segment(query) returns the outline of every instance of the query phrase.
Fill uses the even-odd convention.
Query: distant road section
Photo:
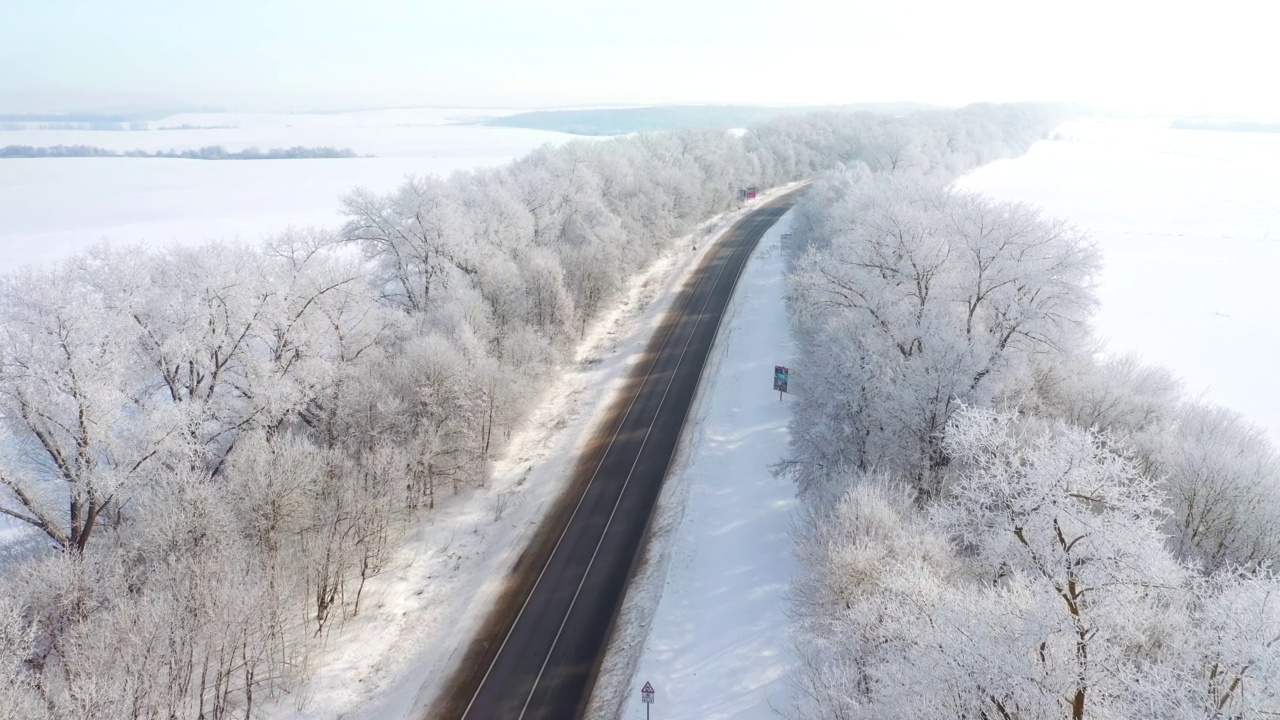
[[[549,515],[510,581],[508,595],[467,654],[443,704],[429,717],[453,720],[564,720],[581,715],[643,539],[649,520],[724,311],[747,259],[764,233],[794,204],[795,192],[769,202],[742,220],[716,242],[679,296],[597,436],[597,443],[579,460],[574,482],[562,508]]]

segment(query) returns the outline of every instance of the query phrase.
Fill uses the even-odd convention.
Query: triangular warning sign
[[[646,682],[642,689],[642,693],[647,693],[651,694],[655,692],[650,682]]]

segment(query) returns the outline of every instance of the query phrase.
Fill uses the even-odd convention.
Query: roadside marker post
[[[645,705],[646,709],[646,720],[649,720],[650,706],[654,703],[655,693],[654,689],[650,682],[646,681],[646,682],[642,689],[642,701]]]

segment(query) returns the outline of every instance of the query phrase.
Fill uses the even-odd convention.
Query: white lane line
[[[635,403],[641,394],[644,384],[651,376],[647,374],[645,378],[641,383],[641,387],[637,390],[627,408],[626,412],[622,415],[618,425],[610,441],[602,455],[600,460],[580,498],[571,514],[569,521],[566,524],[552,551],[537,578],[534,585],[530,590],[515,619],[504,638],[498,650],[477,687],[462,716],[462,720],[466,719],[498,660],[501,656],[502,652],[518,624],[529,603],[534,595],[561,544],[580,508],[585,499],[589,493],[591,486],[597,478],[599,470],[607,456],[609,447],[613,444],[625,423],[625,419],[629,414]],[[675,331],[675,324],[673,324],[664,338],[662,343],[654,357],[653,363],[655,364],[666,348],[668,342]],[[698,288],[706,278],[706,273],[700,273],[698,279],[689,295],[690,300],[695,295]],[[534,689],[537,685],[537,680],[535,680]],[[718,282],[719,274],[717,274],[716,282]],[[523,716],[524,710],[523,708],[520,715]],[[651,373],[653,364],[649,367]],[[526,700],[525,708],[528,704],[528,700]],[[548,659],[550,655],[550,651],[548,651]],[[544,660],[543,670],[546,664]],[[539,679],[542,673],[540,669]],[[529,696],[532,697],[532,689]],[[557,640],[560,634],[557,633]],[[688,304],[686,301],[686,311]],[[720,271],[723,272],[723,266]],[[552,647],[554,650],[554,641]],[[567,619],[568,613],[565,614]],[[753,221],[753,224],[758,221]]]
[[[517,719],[522,720],[534,695],[569,617],[583,587],[613,520],[646,444],[652,429],[656,422],[661,409],[677,375],[681,363],[696,333],[691,330],[675,366],[670,372],[670,378],[635,457],[609,516],[564,616],[533,685]],[[713,297],[717,287],[728,263],[726,262],[719,270],[698,316],[694,321],[694,330]],[[751,225],[751,232],[758,227],[763,218],[756,218]]]

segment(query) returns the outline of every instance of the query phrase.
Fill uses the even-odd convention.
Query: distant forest
[[[44,147],[9,145],[0,148],[0,159],[15,158],[123,157],[196,159],[205,160],[263,160],[286,159],[328,159],[357,157],[356,153],[348,148],[341,149],[329,147],[306,147],[272,148],[264,151],[257,148],[250,148],[240,151],[229,151],[221,146],[210,146],[197,149],[160,151],[131,150],[122,152],[98,147],[79,145],[60,145]]]
[[[896,103],[867,103],[838,106],[806,107],[718,106],[663,106],[631,108],[535,111],[485,120],[484,125],[552,131],[591,136],[613,135],[694,128],[744,128],[780,115],[798,115],[817,111],[848,112],[867,112],[897,117],[920,110],[937,108],[925,104],[900,102]]]

